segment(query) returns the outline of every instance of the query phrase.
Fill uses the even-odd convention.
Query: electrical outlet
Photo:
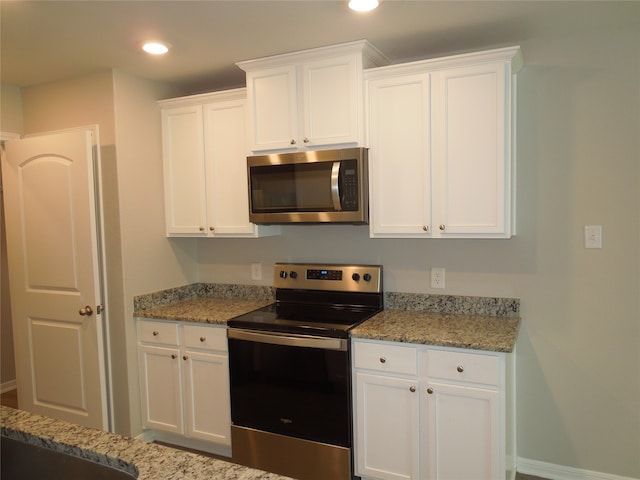
[[[438,289],[445,289],[445,269],[441,267],[432,267],[431,270],[431,288]]]
[[[261,263],[252,263],[251,266],[251,276],[252,280],[257,281],[262,280],[262,267]]]
[[[589,225],[584,227],[584,245],[586,249],[593,248],[602,248],[602,225]]]

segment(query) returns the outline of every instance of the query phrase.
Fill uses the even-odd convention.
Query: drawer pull
[[[457,368],[457,371],[460,373],[464,372],[464,367],[461,365],[460,364]]]
[[[412,393],[416,391],[416,387],[415,386],[411,386],[409,389]]]
[[[177,355],[176,354],[172,354],[171,357],[172,359],[176,359],[177,357]]]
[[[200,336],[200,341],[203,342],[205,342],[206,341],[206,337],[202,336],[201,338]]]
[[[379,361],[381,362],[379,363],[384,363],[382,364],[386,363],[386,358],[384,357],[380,357]]]
[[[427,387],[427,393],[429,394],[433,394],[434,391],[433,388],[429,387],[428,389]]]
[[[189,357],[185,355],[184,357],[183,355],[183,360],[186,360],[184,361],[188,360]]]
[[[153,336],[158,336],[159,334],[159,332],[158,331],[154,331],[152,332]]]

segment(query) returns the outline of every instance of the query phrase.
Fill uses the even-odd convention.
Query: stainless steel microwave
[[[247,157],[249,192],[249,216],[251,222],[259,224],[319,223],[335,223],[364,224],[368,223],[368,150],[364,148],[346,148],[341,149],[260,155]]]

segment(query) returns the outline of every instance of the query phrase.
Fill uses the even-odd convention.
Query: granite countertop
[[[385,310],[366,321],[351,331],[352,338],[356,338],[501,352],[513,352],[520,324],[520,303],[518,299],[386,292],[384,300]],[[275,302],[274,288],[242,285],[208,284],[200,283],[136,297],[134,301],[134,315],[139,317],[225,325],[229,319]]]
[[[185,300],[179,301],[166,305],[139,311],[135,311],[134,315],[137,317],[206,323],[213,324],[226,325],[227,320],[270,304],[273,301],[259,300],[225,299],[204,297],[204,298],[195,297]]]
[[[351,338],[358,338],[469,349],[500,352],[512,352],[515,344],[520,322],[519,318],[513,317],[478,316],[474,315],[402,310],[384,310],[351,331]]]
[[[203,480],[208,479],[243,480],[287,480],[283,476],[249,468],[212,458],[114,434],[108,433],[2,406],[1,410],[2,428],[2,435],[29,443],[68,453],[138,475],[138,480]]]

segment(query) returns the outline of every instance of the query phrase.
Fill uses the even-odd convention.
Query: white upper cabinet
[[[369,121],[370,227],[373,236],[385,237],[408,236],[429,236],[431,221],[431,195],[429,186],[431,181],[430,132],[430,77],[426,72],[373,80],[368,81],[369,103]]]
[[[248,192],[246,158],[248,153],[246,132],[247,128],[246,96],[245,89],[227,91],[161,101],[162,114],[166,228],[167,236],[236,237],[252,237],[277,234],[279,228],[258,226],[249,222],[248,211]]]
[[[328,146],[345,145],[362,145],[364,141],[364,114],[363,69],[388,63],[386,59],[365,40],[242,62],[236,64],[247,72],[247,94],[250,117],[250,149],[256,152],[267,151],[316,149]]]
[[[373,69],[366,72],[368,101],[368,125],[370,148],[370,193],[371,215],[370,231],[372,237],[472,238],[508,238],[515,234],[513,181],[512,124],[514,119],[513,90],[516,72],[522,63],[519,47],[514,47]]]

